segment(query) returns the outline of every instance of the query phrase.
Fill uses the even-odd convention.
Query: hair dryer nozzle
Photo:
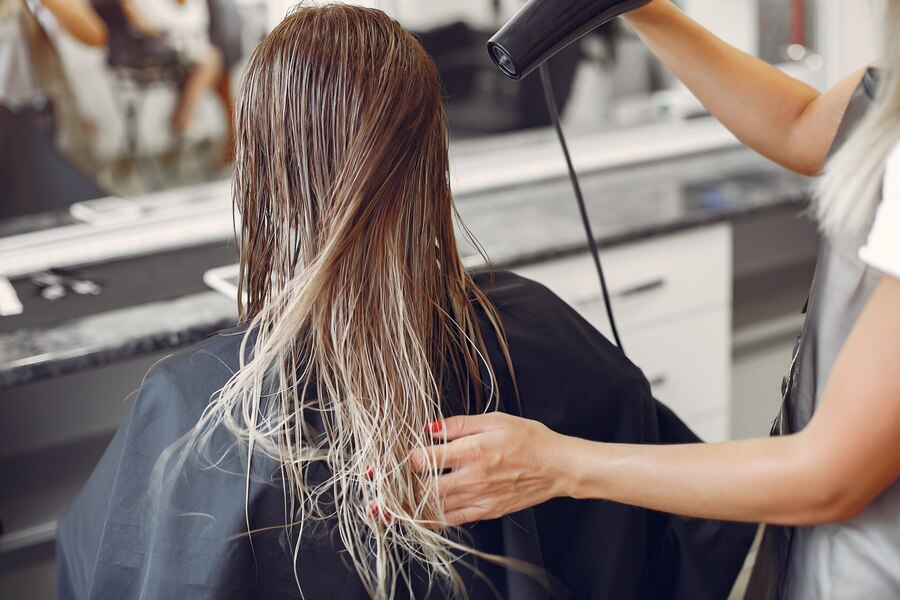
[[[488,43],[488,49],[492,59],[499,68],[510,78],[518,80],[521,76],[511,55],[500,45],[491,40]]]
[[[508,23],[488,41],[488,51],[493,61],[508,77],[518,80],[528,75],[549,58],[590,31],[618,16],[647,4],[651,0],[530,0]]]

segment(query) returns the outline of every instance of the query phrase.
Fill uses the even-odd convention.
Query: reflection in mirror
[[[487,55],[485,42],[525,4],[525,0],[461,0],[451,3],[424,4],[413,0],[366,2],[384,8],[422,39],[424,45],[434,58],[445,85],[452,138],[456,141],[527,129],[544,128],[550,124],[537,75],[515,83],[502,76]],[[581,133],[648,122],[660,116],[654,106],[654,93],[671,86],[671,78],[627,27],[616,20],[599,28],[558,54],[548,63],[557,99],[566,126]],[[270,0],[275,4],[285,4],[280,0]]]
[[[16,153],[14,141],[23,135],[43,141],[45,147],[31,167],[19,156],[18,178],[49,176],[46,153],[55,154],[73,166],[105,194],[125,197],[227,177],[231,151],[230,124],[231,99],[243,62],[265,32],[265,0],[0,0],[0,104],[8,110],[3,123],[16,131],[3,133],[2,152]],[[17,215],[28,200],[23,198],[12,211],[5,201],[3,217]],[[32,197],[35,210],[58,207],[54,200],[40,206],[45,197]],[[4,190],[34,186],[11,182],[3,179]]]
[[[0,235],[77,221],[107,224],[150,217],[149,205],[173,206],[179,202],[146,196],[149,192],[178,189],[185,205],[202,196],[200,185],[217,180],[221,204],[227,204],[230,149],[230,106],[245,62],[265,32],[295,0],[0,0],[0,185],[4,198],[0,211]],[[486,54],[485,41],[524,4],[524,0],[457,0],[448,4],[415,0],[358,0],[387,11],[418,35],[434,58],[444,81],[454,154],[496,153],[552,136],[537,76],[516,83],[500,75]],[[614,21],[583,38],[550,61],[551,74],[566,129],[576,135],[705,114],[626,26]],[[760,53],[767,60],[815,69],[813,0],[730,0],[725,10],[720,0],[677,0],[677,4],[725,39]],[[120,197],[129,201],[99,201],[67,210],[71,204],[95,197]],[[15,226],[2,220],[16,217]]]
[[[53,0],[45,4],[30,0],[0,0],[0,189],[3,200],[0,204],[0,217],[20,217],[64,207],[73,201],[96,195],[101,190],[87,175],[93,168],[84,123],[80,120],[75,96],[54,39],[55,35],[66,35],[86,46],[102,46],[106,39],[106,31],[99,17],[88,4],[74,0],[68,8]]]
[[[817,28],[816,20],[817,14],[815,0],[759,0],[759,43],[760,57],[773,64],[783,65],[792,74],[812,84],[818,83],[824,62],[819,53],[816,36]]]

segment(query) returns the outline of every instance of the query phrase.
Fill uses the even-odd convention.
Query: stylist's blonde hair
[[[257,452],[265,453],[282,466],[288,512],[298,532],[312,521],[335,517],[340,538],[371,597],[392,598],[398,585],[409,585],[408,568],[415,561],[449,594],[462,593],[459,554],[470,550],[455,537],[434,527],[442,514],[434,476],[412,472],[408,454],[429,440],[425,424],[442,418],[442,391],[458,390],[452,400],[458,407],[496,408],[497,389],[480,322],[492,323],[488,333],[507,351],[496,311],[461,264],[454,233],[454,210],[448,179],[448,142],[438,70],[415,38],[381,11],[341,4],[297,7],[256,49],[247,67],[236,107],[236,163],[234,194],[241,217],[241,317],[250,326],[243,342],[241,367],[213,400],[199,427],[207,437],[222,424]],[[324,473],[324,483],[313,486],[311,473]]]
[[[886,160],[891,151],[900,140],[900,0],[883,0],[884,9],[881,41],[880,74],[876,103],[842,147],[827,164],[824,174],[816,184],[818,219],[823,230],[832,233],[865,231],[871,224],[881,196]]]

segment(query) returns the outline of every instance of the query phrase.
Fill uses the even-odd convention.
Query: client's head
[[[441,391],[449,385],[457,391],[459,406],[483,406],[497,400],[476,309],[485,315],[505,348],[496,312],[462,266],[454,236],[452,200],[449,187],[447,138],[438,71],[417,40],[381,11],[343,5],[298,7],[260,44],[247,67],[236,108],[235,200],[241,215],[241,316],[249,325],[240,369],[210,405],[204,425],[224,424],[242,440],[281,463],[293,516],[301,527],[310,520],[335,515],[341,538],[371,595],[390,597],[404,567],[413,558],[426,566],[434,578],[457,583],[452,542],[427,521],[441,515],[433,477],[414,474],[407,461],[409,451],[426,440],[425,424],[442,417]],[[309,471],[317,462],[328,467],[330,478],[316,480]]]
[[[380,11],[343,5],[297,8],[262,42],[249,62],[236,108],[236,198],[243,217],[243,261],[247,299],[244,317],[252,317],[299,272],[311,267],[332,270],[337,262],[341,265],[332,276],[347,277],[349,285],[365,284],[365,293],[387,281],[396,286],[433,286],[437,274],[458,263],[453,235],[446,130],[441,101],[441,85],[435,66],[416,39],[395,21]]]

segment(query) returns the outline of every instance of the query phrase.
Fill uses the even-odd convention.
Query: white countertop
[[[54,267],[64,267],[151,253],[163,250],[233,239],[237,219],[233,213],[229,181],[224,180],[204,185],[162,192],[106,204],[102,201],[83,203],[73,208],[73,213],[85,222],[0,239],[0,277],[13,277]],[[520,186],[565,176],[566,166],[553,130],[544,129],[453,143],[451,151],[451,181],[456,198],[461,202],[487,191]],[[626,166],[697,154],[739,145],[733,135],[711,117],[683,122],[669,122],[570,137],[569,143],[576,169],[581,173],[594,173]],[[98,206],[112,209],[108,212],[97,211]]]
[[[666,122],[582,135],[567,134],[567,141],[576,170],[580,173],[592,173],[632,165],[691,155],[739,145],[738,140],[714,118],[707,117],[689,121]],[[455,196],[459,199],[488,190],[524,185],[566,175],[566,165],[555,133],[550,128],[498,136],[492,139],[466,140],[451,147],[451,180]]]

